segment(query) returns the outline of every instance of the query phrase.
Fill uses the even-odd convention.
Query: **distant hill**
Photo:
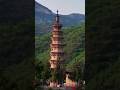
[[[55,16],[55,12],[54,14],[51,10],[44,6],[36,2],[35,3],[35,22],[36,34],[45,33],[50,31],[51,27],[50,27],[52,23]],[[60,18],[61,22],[65,28],[66,27],[71,26],[78,25],[82,22],[84,22],[85,16],[86,15],[75,13],[68,15],[60,15]]]

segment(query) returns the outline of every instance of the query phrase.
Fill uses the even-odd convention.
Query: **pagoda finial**
[[[59,12],[57,9],[57,14],[58,16],[58,12]]]
[[[59,16],[58,12],[60,11],[57,10],[56,18],[56,22],[59,23]]]

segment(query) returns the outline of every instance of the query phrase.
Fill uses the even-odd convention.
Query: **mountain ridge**
[[[44,9],[48,9],[50,12],[55,14],[53,11],[43,5],[36,1],[35,2],[35,7],[38,6],[40,6],[44,8]],[[68,14],[59,14],[62,15],[84,15],[86,14],[76,13],[72,13]],[[40,11],[41,11],[41,10],[40,9]]]
[[[46,33],[51,31],[51,26],[55,17],[56,14],[46,7],[42,5],[37,2],[35,2],[35,34],[39,34],[38,35],[42,33]],[[66,27],[78,25],[85,21],[85,15],[83,14],[76,13],[72,13],[68,15],[61,15],[60,13],[59,17],[60,15],[60,21],[63,25],[63,27]]]
[[[53,12],[46,7],[42,5],[37,2],[35,2],[35,12],[42,12],[46,10],[47,10],[46,14],[53,13]],[[37,8],[41,7],[41,9],[39,9]]]

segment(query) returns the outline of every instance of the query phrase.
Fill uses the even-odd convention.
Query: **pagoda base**
[[[50,87],[58,87],[58,83],[56,82],[50,82]]]

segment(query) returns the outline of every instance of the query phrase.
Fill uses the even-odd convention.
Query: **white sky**
[[[58,9],[60,14],[61,14],[65,15],[73,13],[78,13],[85,14],[85,0],[34,0],[36,1],[43,5],[44,6],[48,8],[54,12],[56,13],[57,8]]]

